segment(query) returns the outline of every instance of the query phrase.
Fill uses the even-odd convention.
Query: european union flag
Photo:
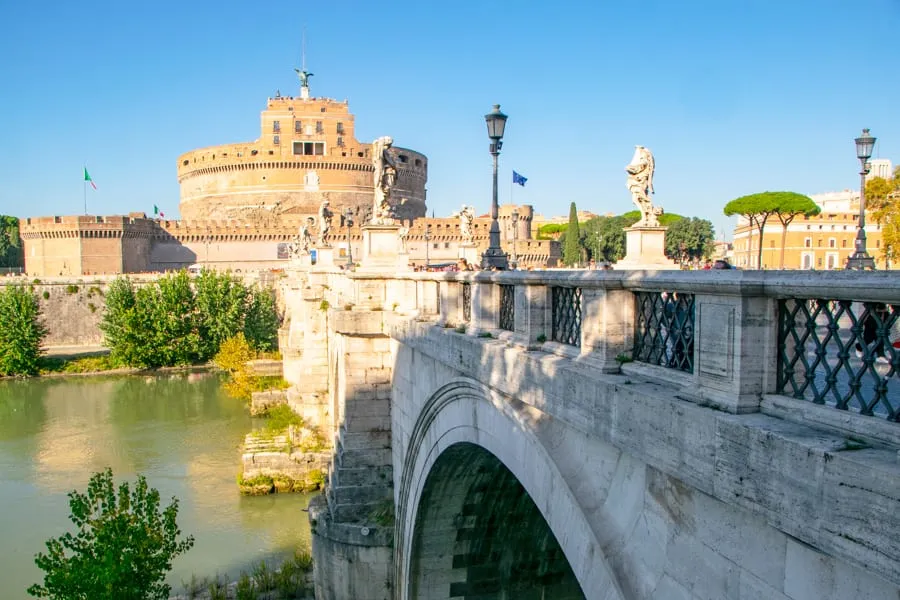
[[[514,184],[518,184],[524,187],[525,184],[527,180],[527,178],[518,173],[514,171],[513,172],[513,182]]]

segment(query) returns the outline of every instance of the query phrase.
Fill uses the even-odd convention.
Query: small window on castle
[[[322,121],[317,121],[316,124],[316,128],[315,130],[317,134],[321,134],[324,130]]]
[[[342,122],[338,122],[336,126],[336,132],[339,136],[344,134],[344,129],[343,124]]]
[[[415,165],[416,167],[420,167],[422,164],[422,163],[421,159],[416,159],[415,161]]]
[[[254,150],[256,149],[252,150],[251,151],[251,156],[256,156],[258,154],[258,150]]]
[[[294,122],[294,132],[298,134],[302,133],[302,122],[298,120]]]
[[[357,156],[361,158],[362,156],[363,158],[363,152],[357,152]]]
[[[344,146],[343,138],[340,136],[338,136],[336,142],[337,146],[342,147]]]
[[[269,150],[268,153],[270,155],[274,155],[274,151],[273,150]]]
[[[347,153],[346,152],[342,152],[341,155],[342,157],[346,157],[347,155]]]
[[[183,162],[183,166],[187,166],[189,164],[189,160],[185,159]]]
[[[450,248],[450,243],[445,241],[444,246],[445,249]]]
[[[408,161],[408,156],[403,154],[401,154],[397,157],[399,158],[400,162],[405,163],[409,162]]]
[[[322,107],[320,110],[320,112],[325,113],[326,111],[326,107]]]
[[[276,120],[277,121],[273,121],[273,132],[278,133],[280,132],[280,121]]]

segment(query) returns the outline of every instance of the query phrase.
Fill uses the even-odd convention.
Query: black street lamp
[[[488,131],[488,135],[491,141],[489,149],[493,159],[493,188],[491,210],[491,221],[489,237],[489,246],[482,255],[481,269],[506,269],[508,265],[507,255],[503,252],[500,242],[500,230],[498,220],[498,158],[502,143],[507,116],[501,112],[499,104],[495,104],[491,113],[484,115]]]
[[[347,257],[346,268],[350,270],[353,266],[351,236],[351,228],[353,225],[353,214],[351,209],[347,208],[344,213],[344,223],[347,228]]]
[[[863,129],[862,135],[855,140],[857,156],[861,163],[860,207],[857,236],[855,242],[855,251],[847,260],[846,269],[862,270],[867,269],[875,269],[875,261],[867,252],[865,226],[865,194],[866,176],[869,171],[868,161],[871,156],[876,139],[870,135],[869,129]]]
[[[427,223],[425,230],[424,236],[425,242],[425,249],[426,257],[425,266],[425,270],[428,271],[428,267],[430,263],[430,251],[431,229],[431,225]]]

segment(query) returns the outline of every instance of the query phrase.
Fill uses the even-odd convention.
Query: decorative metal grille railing
[[[462,295],[462,299],[463,319],[466,323],[471,321],[471,284],[467,283],[461,283]]]
[[[560,343],[577,346],[581,344],[582,293],[580,288],[562,287],[551,287],[552,325],[552,340]]]
[[[694,326],[695,322],[694,295],[675,292],[635,292],[635,320],[634,343],[632,354],[633,360],[682,371],[692,373],[694,362]]]
[[[515,285],[500,285],[500,299],[499,322],[499,328],[508,331],[514,331],[515,327]]]
[[[900,343],[898,339],[900,305],[871,302],[857,302],[845,300],[788,298],[779,301],[779,322],[777,388],[779,393],[844,410],[882,417],[894,422],[900,422]]]

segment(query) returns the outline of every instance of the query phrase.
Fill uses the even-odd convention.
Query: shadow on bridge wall
[[[529,599],[517,584],[546,588],[547,597],[604,599],[735,598],[806,599],[811,588],[822,598],[837,600],[848,589],[858,590],[862,597],[895,599],[899,588],[864,569],[824,553],[773,527],[763,515],[709,493],[707,466],[732,469],[720,460],[716,443],[718,422],[741,418],[687,402],[678,402],[664,384],[600,372],[587,363],[541,352],[529,352],[496,339],[486,339],[411,320],[395,326],[390,335],[396,340],[393,369],[392,420],[396,516],[394,539],[395,599],[442,598],[500,592]],[[531,569],[530,576],[522,576],[525,564]],[[726,458],[743,463],[742,455]]]

